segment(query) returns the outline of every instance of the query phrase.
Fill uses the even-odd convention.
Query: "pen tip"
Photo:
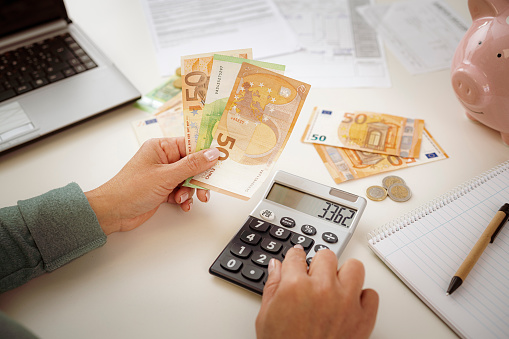
[[[446,295],[447,296],[449,296],[451,294],[447,292]]]

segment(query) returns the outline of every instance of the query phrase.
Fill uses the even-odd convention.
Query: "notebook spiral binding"
[[[509,160],[461,184],[444,194],[433,199],[427,203],[369,232],[367,236],[369,243],[374,244],[405,228],[420,219],[430,214],[474,189],[503,172],[509,169]]]

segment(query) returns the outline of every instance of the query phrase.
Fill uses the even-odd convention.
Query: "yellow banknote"
[[[269,175],[272,168],[286,145],[305,100],[310,89],[309,85],[257,66],[247,63],[243,63],[240,69],[224,111],[213,133],[212,147],[217,147],[222,153],[217,164],[211,169],[194,177],[191,183],[213,190],[222,192],[245,200],[249,199]]]
[[[186,153],[189,154],[194,152],[200,128],[200,123],[202,119],[202,113],[205,102],[209,80],[212,68],[214,54],[233,56],[248,59],[252,59],[252,53],[251,49],[236,50],[216,52],[186,56],[181,57],[182,94],[183,108],[183,114],[185,130]]]
[[[337,111],[315,107],[303,137],[304,142],[313,143],[364,151],[406,157],[419,157],[422,134],[424,127],[424,120],[408,118],[386,114],[371,112],[357,112],[353,113]]]
[[[381,173],[419,165],[448,158],[448,156],[433,138],[426,129],[424,129],[420,151],[420,156],[417,158],[405,158],[397,156],[381,154],[349,149],[317,144],[313,144],[319,155],[333,179],[338,184],[345,181],[361,178]]]

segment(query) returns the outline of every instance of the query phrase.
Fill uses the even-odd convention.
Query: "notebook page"
[[[500,168],[501,173],[489,179],[481,179],[481,184],[462,195],[458,193],[456,200],[452,194],[444,206],[428,213],[378,242],[370,240],[370,246],[385,263],[434,311],[459,335],[466,338],[509,338],[509,224],[503,228],[493,243],[488,246],[462,285],[451,296],[446,296],[446,291],[453,276],[499,208],[509,200],[509,162]]]

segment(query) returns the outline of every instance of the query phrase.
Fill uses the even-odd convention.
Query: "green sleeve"
[[[102,230],[93,211],[80,187],[75,182],[63,187],[50,191],[40,196],[18,202],[17,205],[0,209],[0,293],[16,287],[43,273],[52,271],[64,265],[74,259],[106,243],[106,236]]]

